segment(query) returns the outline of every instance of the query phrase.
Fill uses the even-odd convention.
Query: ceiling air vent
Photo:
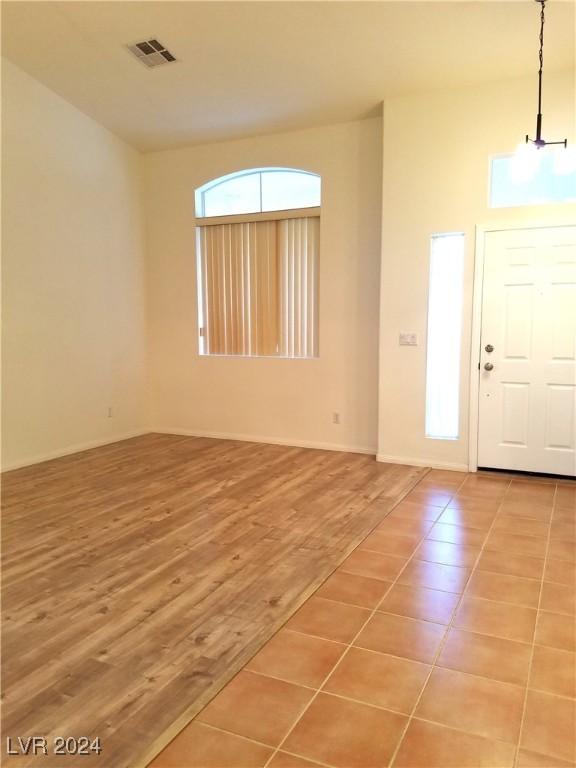
[[[127,46],[130,51],[148,68],[152,68],[176,61],[176,59],[157,39],[151,39],[146,41],[140,42]]]

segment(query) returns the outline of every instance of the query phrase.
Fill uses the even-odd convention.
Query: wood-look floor
[[[108,768],[134,768],[147,762],[234,675],[417,481],[425,470],[376,463],[373,457],[268,445],[151,434],[3,475],[3,719],[3,753],[7,737],[53,736],[101,737],[101,757],[9,757],[4,764],[23,766],[99,765]]]

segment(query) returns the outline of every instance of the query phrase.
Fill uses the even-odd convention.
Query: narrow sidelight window
[[[463,288],[464,249],[464,233],[449,233],[433,235],[431,239],[428,310],[425,433],[428,438],[443,439],[457,439],[459,435],[459,408],[460,362]]]

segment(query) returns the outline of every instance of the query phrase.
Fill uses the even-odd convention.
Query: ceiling
[[[533,0],[485,2],[444,2],[400,0],[393,2],[294,2],[182,2],[133,0],[66,2],[2,1],[2,54],[135,147],[145,151],[351,120],[377,113],[383,99],[392,94],[533,74],[536,86],[539,8]],[[553,0],[546,7],[545,72],[574,66],[575,3]],[[155,37],[176,55],[178,62],[149,70],[128,52],[125,45]]]

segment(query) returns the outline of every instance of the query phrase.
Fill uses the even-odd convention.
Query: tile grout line
[[[279,752],[298,724],[323,690],[324,686],[348,654],[354,643],[361,633],[377,612],[378,608],[391,590],[397,582],[403,572],[415,556],[417,550],[427,534],[423,534],[415,545],[414,551],[405,563],[389,586],[385,593],[370,613],[357,632],[347,644],[347,648],[343,653],[341,657],[324,679],[314,695],[296,719],[274,752],[266,763],[264,768],[268,768],[275,755]],[[450,498],[443,507],[439,507],[439,513],[435,522],[429,521],[434,525],[442,514],[454,496],[464,484],[468,476],[466,474],[462,481],[450,496]],[[418,487],[419,483],[411,490],[413,491]],[[388,514],[385,519],[389,518]],[[405,500],[409,495],[408,493]]]
[[[198,721],[199,725],[224,734],[235,737],[247,742],[261,746],[273,751],[278,750],[292,755],[318,764],[327,768],[336,768],[329,764],[308,756],[302,755],[294,751],[286,749],[276,748],[272,745],[258,740],[206,722]],[[368,707],[396,715],[407,716],[406,713],[401,712],[377,705],[365,702],[361,700],[349,698],[332,692],[325,692],[325,695],[354,703],[361,704]],[[477,736],[480,738],[488,739],[486,737],[479,736],[456,726],[449,725],[428,719],[424,717],[418,717],[417,720],[451,731],[455,731],[461,734],[469,736]],[[509,746],[512,744],[500,738],[495,737],[488,740]]]
[[[454,620],[461,605],[472,576],[476,572],[478,563],[484,550],[490,534],[497,518],[498,512],[509,489],[512,481],[509,480],[505,490],[499,501],[498,507],[479,552],[454,609],[449,623],[446,627],[445,633],[439,645],[430,667],[430,671],[422,687],[410,714],[404,729],[388,764],[388,768],[392,768],[394,762],[404,741],[406,735],[425,690],[435,669],[437,668],[437,662],[442,652],[450,631],[453,627]]]
[[[243,740],[248,742],[268,749],[273,751],[273,754],[270,756],[270,760],[274,755],[275,748],[269,744],[257,740],[250,737],[244,736],[215,725],[198,721],[201,726],[204,726],[219,733],[223,733]],[[282,750],[286,753],[299,758],[303,760],[307,760],[320,766],[323,768],[334,768],[326,763],[319,761],[314,758],[305,757],[295,752],[291,752],[288,750]]]
[[[519,758],[526,715],[527,706],[530,681],[535,652],[536,642],[536,635],[543,593],[545,576],[551,537],[552,524],[554,516],[558,486],[556,483],[554,491],[554,495],[552,505],[552,513],[549,526],[544,559],[544,564],[540,586],[536,617],[536,623],[534,629],[532,645],[530,654],[527,679],[519,731],[517,746],[514,759],[514,766],[517,766]]]
[[[312,691],[318,691],[342,699],[358,703],[362,703],[368,706],[398,714],[402,714],[406,715],[407,713],[400,710],[396,710],[389,707],[362,700],[333,691],[322,690],[312,685],[309,685],[272,674],[246,668],[243,670],[251,674],[285,683]],[[444,666],[439,666],[440,669],[457,672],[462,675],[482,680],[487,680],[523,689],[527,686],[520,683],[500,679],[476,672],[472,672],[452,667]],[[356,645],[352,647],[363,652],[363,653],[383,656],[417,665],[430,666],[431,663],[408,658],[384,651],[378,651],[362,646]],[[548,691],[544,689],[531,687],[532,690],[562,699],[573,701],[576,697],[565,694]],[[471,632],[468,630],[461,630],[457,627],[450,627],[457,630],[469,634],[478,634],[484,637],[488,637],[503,640],[508,639],[483,633]],[[520,644],[531,647],[531,643],[525,643],[521,641],[510,640],[510,642]],[[554,649],[561,653],[572,653],[569,651],[564,651],[561,649]],[[410,617],[399,616],[402,618],[410,619]],[[436,624],[440,627],[449,625]],[[303,635],[309,637],[315,637],[317,636]],[[418,719],[427,719],[418,717]]]
[[[495,635],[488,632],[481,632],[471,629],[455,627],[455,628],[468,633],[477,634],[496,639],[505,640],[524,645],[530,646],[531,642],[512,638],[500,635]],[[427,623],[439,626],[448,626],[438,621],[435,622],[428,619],[421,619],[395,613],[392,611],[383,611],[377,610],[378,613],[399,617],[411,621]],[[508,607],[518,607],[533,610],[537,610],[535,608],[528,606],[506,602],[496,601],[474,596],[473,599],[480,602],[491,603],[499,606]],[[326,640],[324,637],[291,629],[286,631],[294,632],[311,638]],[[372,651],[374,652],[392,656],[397,655],[386,651]],[[442,592],[444,594],[458,598],[459,593]],[[559,615],[571,617],[567,614],[557,614]],[[337,603],[340,605],[350,605],[345,603]],[[413,659],[418,663],[427,663]],[[555,647],[553,646],[539,646],[542,647]],[[363,650],[371,650],[368,647]],[[563,651],[570,654],[571,651]],[[502,574],[496,573],[497,577]],[[408,658],[406,657],[397,657],[400,658]]]

